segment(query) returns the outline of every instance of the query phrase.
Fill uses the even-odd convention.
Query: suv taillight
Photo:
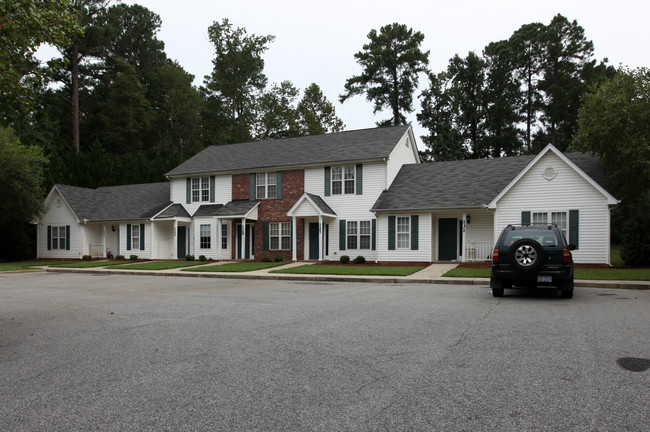
[[[492,258],[492,262],[496,264],[497,263],[499,262],[499,249],[494,249],[493,251]]]
[[[564,248],[563,251],[563,262],[566,263],[567,263],[571,262],[571,254],[569,249]]]

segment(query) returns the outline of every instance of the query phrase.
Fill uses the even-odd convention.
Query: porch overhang
[[[293,217],[327,217],[336,218],[336,212],[327,204],[323,198],[315,194],[305,193],[294,205],[287,213],[288,216]]]

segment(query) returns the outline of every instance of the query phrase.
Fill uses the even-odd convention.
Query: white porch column
[[[297,261],[297,229],[296,224],[297,218],[294,216],[292,216],[292,261]]]
[[[323,261],[324,238],[323,220],[322,215],[319,215],[318,221],[319,235],[319,261]]]
[[[103,250],[102,255],[105,259],[107,256],[106,249],[106,226],[104,223],[102,232],[103,238],[102,242],[103,246]]]
[[[178,240],[177,242],[178,225],[178,221],[174,219],[173,236],[173,259],[178,259],[178,252],[177,248]]]
[[[216,233],[216,242],[215,246],[216,248],[215,255],[215,259],[220,261],[221,257],[221,225],[220,220],[218,217],[214,217]]]
[[[149,238],[150,248],[150,259],[158,259],[158,257],[154,255],[155,234],[154,225],[153,221],[151,221],[150,228],[151,226]]]
[[[241,249],[241,254],[240,259],[245,259],[246,238],[246,219],[244,216],[242,219],[242,226]]]
[[[461,251],[461,262],[465,262],[467,257],[466,256],[466,250],[467,252],[466,243],[466,237],[467,221],[466,223],[467,214],[463,212],[462,219],[462,224]]]

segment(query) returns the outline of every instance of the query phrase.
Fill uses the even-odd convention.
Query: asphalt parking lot
[[[642,370],[650,356],[650,291],[576,288],[574,300],[560,299],[555,291],[539,293],[508,291],[503,299],[492,298],[487,287],[455,285],[345,283],[44,273],[0,274],[0,431],[137,431],[306,430],[537,431],[646,431],[650,420],[650,370]],[[634,358],[641,371],[626,370],[624,358]]]

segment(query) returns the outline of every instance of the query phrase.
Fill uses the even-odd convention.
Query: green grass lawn
[[[109,268],[114,269],[145,270],[164,270],[180,268],[201,265],[207,263],[200,261],[151,261],[147,262],[129,264],[113,265],[109,266]]]
[[[19,262],[14,262],[0,263],[0,271],[11,271],[32,270],[39,269],[37,268],[55,264],[59,264],[63,261],[21,261]]]
[[[286,262],[240,262],[236,263],[217,264],[210,266],[201,267],[201,268],[186,269],[183,271],[217,272],[246,272],[276,267],[286,265]]]
[[[306,265],[271,271],[271,273],[298,274],[342,275],[375,276],[407,276],[425,268],[424,266],[398,266],[394,267],[386,266],[363,266],[323,265],[313,264],[315,265]]]
[[[575,279],[590,280],[610,280],[633,281],[650,281],[650,269],[636,269],[614,268],[606,269],[575,269]],[[444,274],[443,277],[490,278],[490,269],[460,268],[455,268]]]
[[[91,268],[127,264],[133,263],[133,261],[119,261],[119,262],[108,260],[104,260],[100,261],[72,261],[61,262],[54,264],[50,265],[50,267],[65,268]]]

